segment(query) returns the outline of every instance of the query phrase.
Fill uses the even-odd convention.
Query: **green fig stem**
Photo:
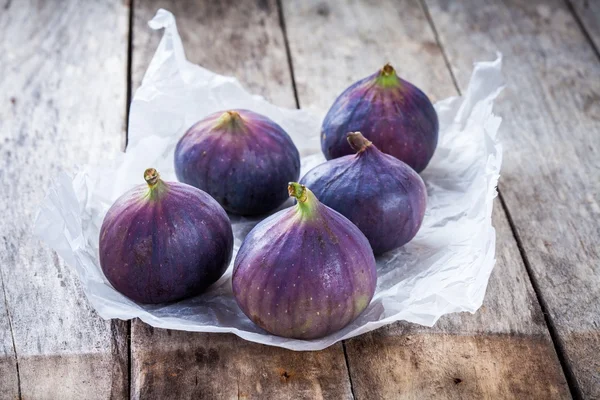
[[[382,74],[389,75],[395,74],[395,71],[392,65],[388,62],[382,67],[382,71],[381,69]]]
[[[386,63],[381,69],[378,74],[376,78],[376,83],[380,86],[385,88],[396,87],[401,83],[396,73],[394,68],[392,67],[390,63]]]
[[[228,110],[223,113],[217,120],[216,127],[219,128],[230,128],[239,127],[243,126],[244,121],[238,112],[234,110]]]
[[[297,199],[297,209],[300,214],[303,218],[311,218],[314,214],[314,212],[318,204],[318,200],[314,195],[307,187],[296,182],[290,182],[288,185],[288,192],[290,196]]]
[[[156,169],[152,168],[149,168],[145,170],[144,174],[144,178],[150,188],[154,187],[158,182],[160,178],[160,176]]]
[[[147,193],[147,197],[153,200],[158,198],[165,191],[166,187],[160,178],[160,176],[156,169],[152,168],[147,168],[144,173],[144,178],[149,187],[149,191]]]
[[[363,136],[361,132],[350,132],[347,136],[347,140],[350,145],[355,152],[359,154],[365,151],[368,147],[372,145],[372,142],[367,139]]]

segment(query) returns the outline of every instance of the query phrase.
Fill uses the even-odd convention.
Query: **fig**
[[[406,163],[418,172],[424,170],[434,153],[438,140],[438,118],[432,103],[422,91],[410,83],[398,77],[394,69],[390,64],[386,64],[380,71],[351,85],[336,99],[327,114],[322,125],[321,140],[322,151],[328,160],[352,154],[352,149],[346,141],[346,133],[359,131],[382,151],[395,157]]]
[[[312,169],[301,179],[301,183],[311,188],[321,202],[342,214],[356,225],[368,239],[373,251],[377,255],[401,246],[410,241],[417,233],[423,220],[427,199],[426,188],[419,174],[402,161],[382,152],[358,131],[347,135],[348,143],[357,154],[340,157],[322,164]]]
[[[259,223],[246,237],[235,260],[232,281],[234,297],[242,310],[255,324],[274,335],[300,339],[312,339],[322,337],[341,329],[356,318],[369,304],[375,291],[377,275],[374,256],[367,240],[357,227],[339,213],[320,203],[309,189],[297,183],[289,183],[288,188],[289,195],[297,199],[297,205],[278,212]]]
[[[147,184],[138,185],[125,193],[110,207],[101,227],[99,249],[101,267],[107,279],[118,292],[139,303],[152,304],[171,302],[200,294],[223,275],[232,257],[233,243],[233,232],[228,216],[221,206],[205,192],[186,184],[161,180],[157,171],[151,168],[143,173]]]
[[[229,212],[242,215],[256,215],[271,211],[281,205],[287,198],[285,187],[289,181],[294,181],[299,178],[300,164],[299,153],[288,134],[277,124],[265,116],[246,110],[232,110],[212,114],[192,126],[178,142],[175,152],[175,170],[179,180],[205,191],[214,198]]]

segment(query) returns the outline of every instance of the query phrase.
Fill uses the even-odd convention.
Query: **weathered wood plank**
[[[247,342],[232,335],[218,334],[202,334],[154,329],[139,321],[132,321],[132,398],[182,398],[299,399],[346,399],[352,396],[341,343],[321,352],[294,352]],[[149,32],[146,24],[158,7],[165,7],[175,14],[188,58],[217,72],[236,76],[251,90],[262,95],[281,106],[296,107],[276,1],[213,2],[200,0],[196,1],[169,3],[164,1],[135,2],[134,47],[134,82],[141,82],[141,76],[157,45],[161,33]]]
[[[442,318],[433,329],[400,323],[348,341],[346,347],[354,391],[357,399],[394,398],[569,398],[569,391],[541,312],[505,215],[498,201],[494,216],[494,224],[497,230],[498,261],[490,282],[484,305],[475,315],[455,314]],[[327,108],[337,95],[350,83],[375,71],[386,61],[391,61],[401,74],[422,88],[435,100],[457,93],[425,14],[417,1],[324,2],[295,0],[284,2],[283,7],[300,104]]]
[[[346,345],[354,389],[357,399],[516,399],[570,399],[569,391],[544,322],[543,316],[525,272],[519,253],[499,203],[493,220],[498,234],[498,262],[492,274],[483,307],[474,315],[466,313],[448,315],[440,319],[434,328],[430,329],[411,324],[397,324],[348,341]]]
[[[574,10],[594,44],[596,49],[600,49],[600,3],[596,0],[569,0],[572,5]]]
[[[133,377],[132,399],[165,398],[190,399],[202,398],[215,399],[329,399],[334,400],[351,398],[348,374],[340,344],[319,352],[294,352],[247,342],[231,334],[205,334],[157,329],[136,321],[132,337],[133,361],[132,367]]]
[[[505,116],[503,135],[505,147],[503,173],[500,188],[528,261],[532,275],[561,347],[577,394],[587,398],[600,398],[600,360],[597,356],[600,349],[600,260],[598,241],[600,234],[600,165],[598,156],[600,145],[600,62],[566,4],[561,0],[491,2],[485,5],[475,1],[452,2],[440,0],[430,0],[427,4],[459,84],[464,87],[467,78],[466,73],[473,60],[492,57],[495,50],[503,51],[508,85],[498,111]]]
[[[298,95],[302,107],[311,107],[326,112],[336,98],[344,89],[357,80],[375,72],[386,62],[391,62],[401,75],[410,77],[411,81],[427,93],[434,102],[456,94],[443,63],[440,50],[421,9],[414,2],[348,1],[339,2],[311,0],[307,1],[283,1],[283,8]]]
[[[4,182],[0,204],[4,214],[1,222],[0,267],[19,367],[22,397],[29,399],[94,399],[126,397],[128,388],[126,339],[121,330],[127,325],[101,320],[85,300],[75,272],[31,234],[32,222],[47,187],[47,183],[61,167],[71,169],[73,165],[102,159],[108,151],[118,150],[123,136],[125,105],[128,6],[126,2],[108,1],[85,2],[73,0],[54,2],[25,0],[3,4],[0,16],[0,181]]]

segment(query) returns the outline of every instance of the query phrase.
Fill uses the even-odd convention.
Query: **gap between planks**
[[[502,208],[506,215],[512,235],[515,240],[526,271],[533,288],[536,298],[542,310],[545,322],[562,369],[566,378],[570,393],[574,399],[580,399],[584,397],[581,389],[578,384],[573,371],[569,366],[565,359],[566,353],[555,326],[548,313],[548,306],[544,299],[536,279],[531,269],[531,266],[523,246],[510,212],[501,192],[499,187],[497,187],[498,196]],[[434,22],[432,18],[425,0],[420,0],[423,11],[429,23],[436,41],[444,58],[445,63],[454,85],[459,95],[462,96],[462,92],[457,81],[445,49],[441,42]],[[594,49],[600,59],[600,54],[594,44],[584,27],[569,0],[564,0],[577,21],[579,26],[587,40]]]
[[[135,0],[129,0],[129,12],[128,21],[129,31],[128,29],[127,60],[126,69],[127,79],[126,96],[125,129],[123,151],[126,150],[128,143],[129,117],[132,98],[133,94],[132,69],[133,43],[133,32],[134,28],[133,24]]]
[[[553,321],[549,315],[547,303],[544,298],[538,282],[533,271],[510,211],[506,203],[499,187],[497,187],[498,196],[501,206],[507,217],[511,232],[515,240],[526,271],[533,288],[536,298],[542,310],[546,326],[548,330],[555,350],[566,379],[571,394],[574,399],[584,399],[583,392],[578,383],[573,370],[566,360],[566,352],[555,325]],[[425,0],[420,0],[424,12],[433,32],[436,41],[444,58],[447,67],[457,91],[461,95],[461,91],[450,63],[445,49],[441,42],[434,22],[430,14]],[[573,16],[578,26],[586,40],[600,61],[600,51],[596,46],[573,4],[571,0],[564,0],[568,9]]]
[[[133,45],[133,35],[134,27],[133,25],[135,0],[129,0],[128,33],[126,72],[127,76],[126,99],[125,126],[123,151],[126,151],[128,143],[129,119],[132,97],[132,89],[133,85],[132,80],[132,67]],[[127,322],[126,336],[127,350],[127,366],[128,380],[127,395],[128,399],[131,399],[132,389],[132,347],[131,343],[132,327],[132,321],[130,318]]]
[[[284,40],[286,55],[288,63],[294,96],[297,108],[300,109],[300,105],[293,65],[293,61],[290,49],[288,37],[285,22],[285,18],[282,4],[282,0],[277,0],[277,5],[281,29]],[[354,387],[350,370],[350,365],[346,347],[346,341],[342,339],[342,347],[344,358],[351,394],[353,399],[356,399]]]
[[[572,397],[576,400],[583,399],[583,394],[581,389],[577,382],[574,372],[569,366],[565,358],[566,353],[556,328],[548,313],[548,306],[544,299],[537,281],[534,274],[531,269],[531,265],[528,258],[508,207],[499,189],[498,194],[501,206],[505,212],[512,233],[517,245],[521,258],[539,304],[556,353],[567,382]]]
[[[462,92],[459,86],[455,75],[451,67],[447,53],[440,40],[439,35],[432,18],[425,0],[419,0],[423,13],[429,24],[431,29],[437,45],[439,48],[445,63],[447,69],[449,73],[454,86],[459,96],[462,96]]]
[[[342,342],[342,346],[346,368],[348,375],[351,393],[353,399],[356,399],[356,397],[352,380],[352,375],[350,371],[350,366],[349,359],[347,353],[346,344],[345,340],[343,341]]]
[[[586,27],[579,14],[575,6],[571,0],[564,0],[566,5],[570,12],[573,16],[579,28],[586,39],[586,40],[590,45],[594,51],[600,62],[600,50],[596,45],[593,39],[591,34]]]
[[[2,287],[3,296],[5,305],[7,318],[11,337],[12,345],[14,356],[16,373],[17,377],[17,381],[18,399],[22,399],[21,388],[21,382],[19,368],[19,364],[16,346],[15,341],[15,337],[10,314],[3,276],[2,275],[2,271],[0,271],[0,284]]]
[[[277,0],[277,5],[279,17],[280,25],[282,32],[289,69],[293,91],[296,105],[296,108],[299,109],[300,105],[293,66],[293,62],[291,54],[287,32],[285,23],[285,19],[281,0]]]

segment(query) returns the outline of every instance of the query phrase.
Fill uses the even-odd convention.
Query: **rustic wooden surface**
[[[32,235],[32,223],[49,182],[62,166],[70,170],[74,164],[99,161],[106,151],[119,149],[124,129],[128,15],[126,3],[110,1],[79,2],[72,0],[57,2],[25,1],[3,2],[0,8],[0,179],[3,184],[0,208],[4,211],[1,223],[0,268],[6,310],[1,310],[1,349],[7,349],[10,358],[13,338],[21,386],[14,389],[16,365],[9,361],[0,363],[0,385],[3,398],[19,398],[30,399],[81,399],[124,398],[128,393],[127,350],[123,323],[104,321],[96,315],[82,293],[77,274]],[[6,331],[6,311],[10,317],[10,329]]]
[[[583,33],[566,3],[560,0],[492,2],[483,7],[476,1],[456,2],[434,0],[426,2],[459,84],[464,87],[471,64],[474,60],[493,57],[489,49],[497,49],[505,55],[505,74],[509,79],[503,102],[498,103],[498,112],[507,116],[503,130],[504,160],[500,188],[513,222],[541,301],[548,314],[550,325],[566,363],[566,372],[577,395],[586,398],[600,398],[600,360],[597,356],[600,345],[600,272],[599,266],[600,166],[598,155],[600,148],[600,60]]]
[[[233,335],[174,332],[152,328],[137,319],[132,324],[132,397],[136,399],[163,398],[193,399],[202,396],[207,398],[274,399],[351,399],[350,384],[341,343],[321,352],[298,352],[246,342]],[[242,6],[233,0],[224,2],[194,1],[170,4],[166,1],[155,0],[135,3],[133,82],[137,85],[163,32],[151,32],[145,24],[159,7],[167,8],[176,15],[178,27],[189,59],[220,73],[237,76],[244,85],[278,105],[295,108],[294,93],[276,1],[244,1]]]
[[[344,89],[357,80],[375,72],[386,62],[391,62],[401,75],[409,78],[435,101],[457,94],[453,86],[428,22],[417,1],[345,1],[340,2],[311,0],[307,1],[296,0],[282,2],[297,91],[301,107],[312,107],[326,112],[335,99]]]
[[[494,220],[498,235],[498,261],[491,277],[484,304],[475,315],[464,313],[445,316],[431,329],[404,323],[398,323],[348,341],[346,346],[354,392],[358,399],[571,399],[567,384],[545,325],[544,319],[519,256],[518,250],[510,235],[511,231],[498,205]]]
[[[132,63],[133,67],[132,76],[133,88],[137,88],[162,36],[162,31],[151,31],[147,24],[159,8],[165,8],[175,15],[179,32],[183,42],[187,59],[217,73],[235,75],[252,93],[261,94],[277,105],[292,108],[296,107],[288,62],[285,50],[284,39],[280,26],[277,2],[273,0],[247,0],[241,1],[229,0],[217,1],[195,0],[181,1],[161,0],[135,1]]]
[[[494,217],[497,236],[498,261],[491,279],[483,308],[476,314],[455,314],[442,318],[432,330],[408,324],[397,324],[348,341],[346,345],[354,393],[358,399],[390,398],[569,398],[569,391],[541,312],[501,205],[497,201]],[[343,89],[358,78],[372,73],[390,60],[402,76],[421,87],[433,98],[439,99],[456,94],[456,89],[424,10],[417,1],[333,2],[295,0],[283,2],[283,7],[300,105],[326,108]],[[333,75],[326,75],[316,71],[332,71]]]
[[[0,11],[0,105],[0,181],[7,183],[0,202],[5,214],[1,224],[0,271],[0,398],[126,398],[355,399],[448,398],[600,398],[600,297],[598,248],[600,203],[600,109],[599,8],[594,0],[548,0],[491,2],[438,0],[304,1],[299,0],[189,1],[134,1],[133,26],[129,26],[129,1],[6,1]],[[249,89],[282,106],[327,108],[337,94],[356,79],[372,73],[386,61],[392,61],[401,74],[424,89],[436,101],[465,89],[474,61],[493,58],[495,49],[503,51],[508,86],[496,110],[505,117],[502,138],[505,151],[500,187],[504,203],[497,202],[493,221],[497,231],[497,260],[483,306],[475,315],[457,314],[444,317],[431,329],[400,322],[318,352],[297,353],[246,342],[232,335],[186,333],[155,329],[141,322],[106,322],[97,317],[85,299],[73,270],[31,235],[31,224],[49,178],[60,168],[97,160],[123,143],[128,82],[135,90],[162,34],[148,29],[146,23],[160,6],[175,13],[188,58],[214,71],[237,76]],[[134,41],[128,53],[128,32]]]
[[[162,399],[166,398],[187,399],[205,398],[210,399],[329,399],[334,400],[351,398],[351,389],[341,344],[335,345],[321,352],[296,352],[250,343],[229,334],[194,334],[186,332],[156,329],[137,321],[134,325],[132,340],[132,397],[136,399]]]

